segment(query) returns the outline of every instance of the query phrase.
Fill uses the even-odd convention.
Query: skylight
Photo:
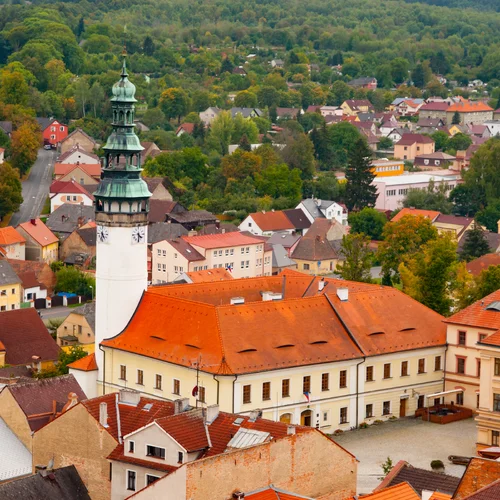
[[[196,349],[201,349],[200,347],[195,345],[189,344],[185,344],[186,347],[190,347]]]
[[[384,334],[386,333],[383,331],[377,331],[369,333],[369,336]]]

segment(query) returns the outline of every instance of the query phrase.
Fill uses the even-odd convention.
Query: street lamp
[[[91,285],[88,286],[91,288],[91,297],[92,301],[94,300],[93,295],[93,286]]]

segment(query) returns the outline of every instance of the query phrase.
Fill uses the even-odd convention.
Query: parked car
[[[44,147],[45,150],[51,150],[52,148],[53,147],[49,144],[45,144]]]

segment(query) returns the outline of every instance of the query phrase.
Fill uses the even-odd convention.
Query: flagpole
[[[199,385],[199,369],[200,359],[199,357],[197,364],[197,372],[196,385],[197,389],[196,402],[196,408],[198,407],[198,403]]]

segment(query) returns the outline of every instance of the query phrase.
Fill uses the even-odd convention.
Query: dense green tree
[[[351,212],[349,215],[350,232],[354,234],[357,233],[362,233],[375,240],[380,240],[382,237],[384,227],[387,222],[387,218],[384,214],[373,208],[366,207],[358,212]]]
[[[280,164],[276,165],[272,165],[263,170],[255,175],[255,185],[258,191],[262,195],[268,195],[275,199],[280,197],[284,197],[293,200],[292,205],[298,203],[301,197],[302,185],[301,174],[298,169],[291,169],[285,164]]]
[[[362,234],[350,234],[342,237],[341,251],[343,258],[341,263],[337,264],[336,271],[343,279],[353,281],[371,283],[371,275],[370,271],[373,258],[373,254],[369,248],[370,238]]]
[[[449,138],[448,134],[446,132],[439,130],[431,135],[432,138],[435,142],[435,150],[438,151],[442,151],[446,150],[448,146]]]
[[[244,90],[237,93],[234,100],[234,105],[237,107],[243,107],[256,108],[258,104],[257,101],[257,95],[254,93],[247,90]]]
[[[141,121],[151,129],[162,128],[166,121],[165,113],[159,108],[148,108],[148,109],[141,118]]]
[[[77,268],[73,267],[64,267],[56,273],[56,283],[55,292],[67,292],[90,297],[96,289],[95,286],[95,278],[87,273],[84,273]]]
[[[239,149],[250,152],[252,151],[251,145],[246,134],[243,134],[239,142]]]
[[[455,125],[459,125],[461,123],[461,119],[460,115],[458,111],[455,111],[452,118],[452,124]]]
[[[257,125],[251,120],[244,118],[241,114],[237,114],[233,120],[232,118],[232,129],[231,138],[232,144],[238,144],[243,136],[247,136],[246,137],[250,144],[255,144],[258,140],[259,131]]]
[[[311,179],[315,172],[314,147],[309,138],[303,133],[284,131],[278,139],[278,143],[285,144],[285,146],[281,151],[281,156],[291,169],[298,169],[301,173],[302,180]]]
[[[477,222],[486,227],[490,231],[494,232],[498,232],[498,223],[500,220],[500,199],[491,199],[488,204],[488,206],[478,211],[476,215]]]
[[[470,217],[475,215],[477,211],[481,209],[481,202],[482,194],[477,187],[466,184],[459,184],[450,192],[449,199],[453,204],[453,212],[458,215]]]
[[[430,68],[429,64],[426,60],[425,62],[417,64],[411,74],[411,77],[414,85],[419,88],[424,88],[428,84],[431,79],[432,75],[432,71]]]
[[[145,55],[149,56],[153,56],[153,55],[155,51],[155,44],[152,38],[149,35],[144,38],[143,45],[143,51]]]
[[[18,210],[23,200],[22,195],[22,189],[18,171],[11,166],[8,162],[0,163],[0,221],[5,216]]]
[[[464,241],[460,254],[461,259],[468,262],[472,260],[488,253],[491,251],[490,247],[483,230],[478,224],[472,229],[465,232]]]
[[[372,152],[363,138],[360,138],[354,146],[348,157],[348,163],[345,174],[347,183],[346,182],[345,201],[347,208],[351,211],[358,211],[366,207],[374,207],[377,197],[377,187],[371,183],[375,177],[372,171]]]
[[[449,214],[452,212],[453,206],[452,202],[448,200],[448,191],[446,183],[440,183],[436,184],[432,179],[426,189],[410,189],[405,197],[403,201],[403,207],[438,211],[444,214]]]
[[[391,61],[392,78],[396,84],[400,84],[405,82],[408,78],[408,73],[410,66],[409,61],[402,57],[397,57]]]
[[[325,128],[327,132],[329,150],[327,150],[325,158],[331,161],[330,168],[334,167],[338,168],[347,166],[349,156],[356,148],[360,139],[363,139],[357,128],[350,123],[346,122],[342,122],[337,124],[329,126]]]
[[[461,150],[466,151],[472,143],[472,139],[468,135],[461,133],[456,133],[453,137],[449,138],[447,146],[447,150],[451,152],[455,152]]]
[[[169,88],[162,92],[159,102],[160,106],[166,117],[170,119],[177,118],[180,125],[181,115],[185,115],[188,111],[190,102],[188,94],[181,88]]]

